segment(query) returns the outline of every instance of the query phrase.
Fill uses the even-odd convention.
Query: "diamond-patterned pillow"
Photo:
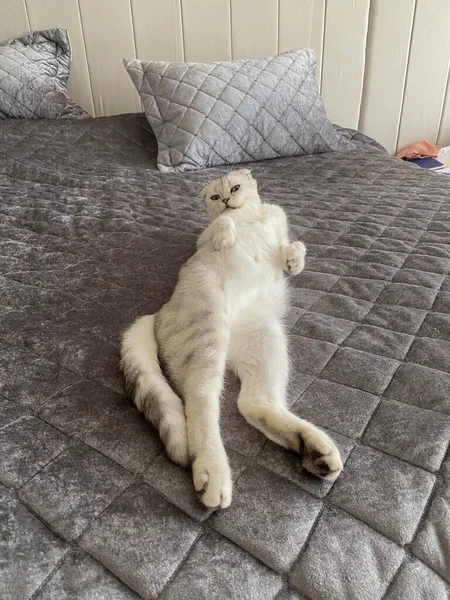
[[[226,164],[234,164],[295,155],[352,150],[355,146],[337,131],[328,119],[315,79],[316,56],[312,50],[302,48],[268,58],[210,63],[143,62],[136,59],[125,59],[124,63],[141,97],[147,117],[158,141],[158,168],[162,171],[186,171]]]
[[[77,119],[89,115],[72,101],[67,94],[67,84],[70,70],[71,50],[67,29],[58,29],[39,31],[11,40],[4,45],[0,45],[0,120],[15,118],[44,118],[49,119],[71,115]]]

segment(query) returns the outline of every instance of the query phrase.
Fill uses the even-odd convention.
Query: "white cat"
[[[201,193],[212,222],[198,238],[196,254],[181,268],[178,281],[171,298],[158,313],[138,319],[124,334],[121,365],[128,385],[132,390],[135,404],[158,429],[170,458],[183,465],[192,462],[194,488],[202,493],[202,503],[209,507],[229,507],[232,495],[231,473],[219,429],[219,407],[226,364],[236,372],[242,382],[237,406],[245,419],[277,444],[300,453],[302,466],[311,473],[330,480],[336,479],[342,469],[340,454],[329,436],[312,424],[296,416],[288,410],[285,398],[288,375],[287,341],[282,322],[288,299],[283,269],[296,276],[304,267],[305,247],[301,242],[289,243],[286,214],[279,206],[261,203],[256,182],[248,169],[231,172],[208,185]],[[170,381],[170,385],[161,370],[160,361]]]

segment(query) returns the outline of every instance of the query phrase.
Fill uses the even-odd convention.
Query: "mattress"
[[[319,480],[301,470],[298,458],[273,444],[240,417],[236,404],[239,383],[229,374],[222,404],[221,427],[235,482],[232,506],[222,512],[203,509],[193,490],[189,472],[169,462],[156,433],[123,394],[117,358],[121,331],[136,317],[156,311],[171,295],[179,268],[194,251],[196,238],[208,222],[197,194],[208,181],[225,173],[226,167],[184,174],[160,174],[156,169],[156,142],[143,115],[124,115],[99,119],[8,122],[0,126],[0,317],[1,321],[0,382],[0,596],[6,600],[42,599],[285,600],[445,600],[450,590],[450,179],[394,159],[371,139],[351,131],[343,132],[357,144],[357,151],[271,160],[251,165],[263,200],[281,205],[289,216],[292,239],[301,239],[308,248],[307,266],[301,275],[291,279],[292,303],[287,319],[292,367],[288,398],[293,411],[331,433],[346,463],[336,483]]]

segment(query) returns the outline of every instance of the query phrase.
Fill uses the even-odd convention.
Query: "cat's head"
[[[204,199],[205,205],[208,214],[213,220],[222,214],[230,214],[237,211],[249,213],[261,204],[257,189],[257,184],[249,169],[240,169],[242,170],[231,171],[223,177],[213,181],[204,188],[200,193],[200,197]]]

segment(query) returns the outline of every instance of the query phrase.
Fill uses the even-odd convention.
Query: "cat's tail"
[[[128,328],[124,334],[121,347],[121,368],[124,374],[127,388],[132,395],[135,405],[158,430],[167,452],[172,460],[184,466],[188,465],[187,432],[186,419],[183,405],[181,399],[175,393],[162,373],[158,359],[158,352],[154,329],[155,315],[148,315],[138,319]]]

